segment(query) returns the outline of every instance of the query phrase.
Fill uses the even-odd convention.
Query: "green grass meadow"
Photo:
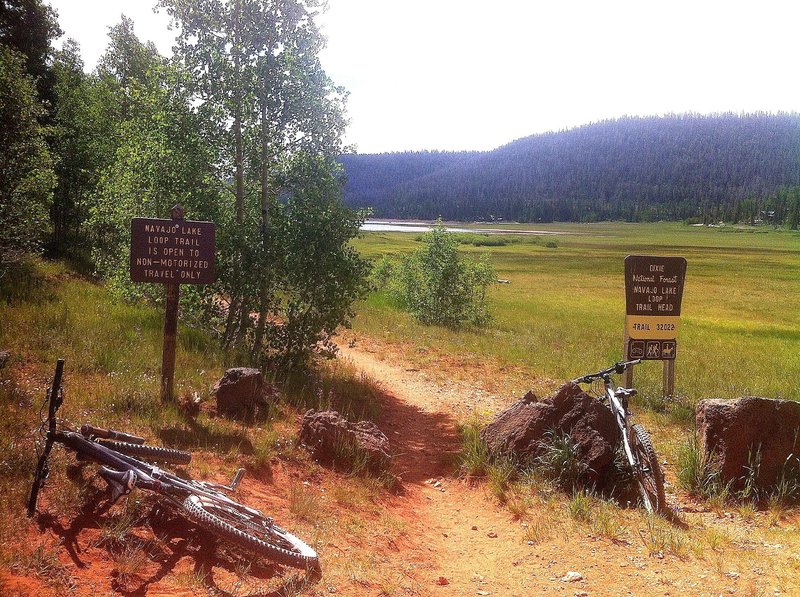
[[[622,357],[625,302],[623,260],[628,254],[679,255],[688,259],[676,364],[676,394],[691,403],[710,397],[730,398],[745,395],[800,399],[800,233],[766,228],[705,228],[672,223],[644,224],[605,223],[601,224],[558,224],[525,226],[556,233],[548,236],[503,236],[503,246],[475,246],[488,237],[465,235],[462,252],[475,256],[488,253],[499,277],[511,283],[494,285],[489,294],[494,321],[486,328],[457,331],[420,325],[376,291],[360,305],[354,329],[366,335],[465,358],[518,367],[536,377],[558,381],[599,369]],[[355,242],[364,256],[400,255],[420,245],[418,234],[368,232]],[[648,361],[637,368],[635,383],[645,394],[656,395],[661,392],[661,363]]]

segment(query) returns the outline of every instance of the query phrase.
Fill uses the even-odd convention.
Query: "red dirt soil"
[[[388,388],[383,403],[384,425],[396,447],[398,465],[407,493],[392,507],[409,522],[409,535],[421,541],[413,550],[423,556],[424,568],[419,572],[422,595],[484,595],[523,596],[553,593],[571,595],[641,595],[760,594],[768,589],[770,594],[800,594],[800,587],[787,591],[785,584],[765,577],[765,564],[782,546],[762,546],[761,554],[745,559],[750,567],[739,566],[737,570],[717,569],[707,561],[660,554],[651,557],[643,542],[613,542],[565,525],[563,532],[531,546],[524,539],[525,525],[482,489],[452,477],[452,458],[459,450],[458,422],[473,413],[497,412],[520,396],[503,398],[478,391],[463,382],[436,383],[423,372],[402,365],[402,357],[394,355],[389,363],[379,357],[384,351],[342,348],[343,356]],[[685,525],[716,525],[718,517],[706,512],[684,512]],[[637,514],[632,512],[625,524],[641,524]],[[564,580],[569,571],[579,572],[581,580]],[[438,488],[425,481],[440,477],[444,478]]]
[[[328,520],[328,531],[305,522],[296,534],[315,533],[325,572],[326,559],[332,572],[318,583],[306,584],[296,573],[275,567],[243,570],[240,562],[215,553],[179,521],[157,527],[159,540],[147,524],[134,527],[133,536],[147,553],[123,574],[124,560],[114,545],[103,541],[96,510],[65,518],[40,514],[21,540],[21,551],[43,544],[57,557],[68,580],[60,584],[32,569],[0,569],[0,595],[59,595],[66,589],[80,595],[116,593],[132,595],[262,594],[265,586],[275,595],[375,595],[386,594],[530,596],[551,593],[574,596],[603,595],[793,594],[777,570],[783,565],[797,565],[793,556],[782,553],[781,545],[764,543],[743,546],[748,556],[733,560],[666,554],[650,555],[642,540],[610,541],[569,520],[565,509],[549,509],[564,518],[555,522],[556,532],[531,542],[525,540],[529,518],[518,519],[486,491],[485,484],[473,485],[454,476],[453,460],[460,447],[458,424],[472,413],[495,413],[516,396],[496,397],[463,381],[435,380],[394,355],[390,362],[381,359],[382,350],[343,348],[341,356],[382,384],[382,428],[389,437],[395,454],[394,472],[401,480],[401,490],[395,495],[384,495],[374,509],[364,509],[365,530],[351,532],[335,519]],[[339,477],[322,469],[315,478],[303,478],[303,468],[273,458],[267,478],[245,477],[240,494],[241,500],[275,516],[277,520],[292,519],[287,502],[288,487],[298,483],[330,496]],[[746,537],[748,524],[704,512],[682,512],[684,526],[734,526]],[[343,573],[344,564],[361,560],[370,562],[387,581],[375,582],[375,570]],[[210,470],[221,471],[216,480],[226,482],[232,465],[205,454]],[[635,511],[622,511],[626,526],[635,529],[644,519]],[[392,533],[379,524],[384,515],[402,521]],[[39,512],[51,512],[45,490]],[[692,504],[682,497],[684,507]]]

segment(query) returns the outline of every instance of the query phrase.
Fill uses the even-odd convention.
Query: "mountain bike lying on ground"
[[[620,430],[624,452],[630,469],[637,483],[644,507],[651,513],[663,513],[667,511],[664,487],[664,475],[648,432],[638,424],[629,424],[628,398],[637,394],[635,389],[611,386],[611,374],[622,374],[628,368],[641,362],[637,360],[619,362],[609,368],[572,380],[578,384],[590,384],[602,378],[604,389],[603,401],[609,407]]]
[[[234,491],[243,477],[244,469],[239,469],[229,485],[182,479],[155,466],[133,457],[146,458],[161,462],[188,463],[192,455],[185,452],[144,445],[144,439],[125,433],[84,425],[80,433],[57,429],[56,413],[63,401],[62,379],[64,360],[59,358],[52,385],[44,402],[48,407],[48,414],[40,429],[44,436],[44,449],[39,458],[28,504],[28,517],[35,514],[39,491],[48,475],[48,458],[55,442],[76,452],[78,460],[90,460],[101,465],[98,473],[110,486],[112,503],[135,488],[147,489],[163,496],[168,506],[192,525],[213,534],[238,550],[279,563],[319,574],[319,561],[316,552],[301,540],[276,525],[272,518],[265,516],[259,511],[233,501],[224,493]]]

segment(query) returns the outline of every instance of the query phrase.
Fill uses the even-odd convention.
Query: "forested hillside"
[[[702,221],[766,221],[797,226],[800,212],[800,114],[723,115],[688,115],[621,119],[589,124],[572,130],[526,137],[487,153],[403,153],[372,155],[345,155],[340,158],[347,176],[345,199],[354,207],[373,207],[375,216],[386,217],[467,220],[487,220],[493,218],[522,221],[593,221],[611,219],[635,221],[695,219]]]

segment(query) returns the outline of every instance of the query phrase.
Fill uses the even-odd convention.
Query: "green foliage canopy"
[[[158,285],[134,284],[129,281],[130,219],[135,216],[164,217],[176,202],[185,206],[188,218],[217,222],[217,284],[185,287],[181,292],[183,316],[219,332],[223,345],[248,349],[256,360],[290,363],[304,362],[314,352],[333,353],[332,335],[353,317],[352,302],[366,292],[367,263],[349,246],[364,218],[342,204],[338,164],[332,159],[340,150],[344,123],[343,94],[322,71],[317,54],[323,46],[307,2],[242,2],[162,2],[179,28],[177,60],[165,61],[151,45],[138,41],[127,18],[111,30],[109,47],[101,60],[90,90],[99,110],[116,123],[106,136],[114,150],[97,183],[87,228],[92,233],[96,268],[122,296],[160,301],[162,290]]]
[[[367,278],[369,265],[350,244],[363,222],[363,215],[345,207],[341,200],[340,182],[330,161],[301,154],[289,166],[286,184],[287,195],[274,210],[272,233],[279,248],[271,265],[276,285],[273,313],[267,335],[267,353],[271,358],[285,359],[292,363],[305,361],[316,347],[329,356],[336,350],[332,339],[340,325],[347,325],[354,316],[353,303],[368,291]]]
[[[33,80],[38,97],[43,103],[43,108],[47,111],[51,110],[54,102],[53,93],[53,75],[50,65],[52,54],[51,40],[59,37],[62,33],[58,24],[56,12],[42,0],[3,0],[0,4],[0,44],[23,55],[24,59],[24,70]],[[47,112],[40,116],[45,117]]]
[[[0,275],[26,254],[40,251],[49,229],[48,213],[55,181],[51,156],[45,140],[46,129],[40,124],[38,118],[43,115],[43,108],[38,101],[33,79],[25,71],[24,56],[0,44],[0,156]]]
[[[314,346],[331,349],[330,334],[351,317],[350,304],[363,285],[350,277],[366,268],[344,246],[357,233],[360,216],[341,205],[339,185],[333,183],[338,168],[332,159],[342,151],[345,91],[332,83],[318,61],[324,42],[314,20],[322,3],[312,0],[161,0],[158,5],[166,10],[178,32],[176,54],[188,74],[186,84],[197,100],[199,113],[208,115],[209,137],[218,141],[220,174],[232,196],[233,219],[227,218],[219,240],[225,245],[224,266],[220,268],[219,293],[228,299],[227,316],[221,331],[224,345],[247,346],[254,354],[282,352],[302,360]],[[344,227],[329,231],[332,216],[342,219]],[[314,249],[326,234],[330,234],[325,252]],[[316,178],[308,176],[309,167]]]
[[[117,115],[112,137],[116,140],[111,161],[101,172],[87,226],[93,241],[93,257],[97,270],[118,293],[129,298],[161,299],[163,290],[160,285],[131,283],[129,274],[130,222],[133,217],[165,217],[176,203],[183,205],[189,218],[197,220],[223,221],[221,214],[220,184],[215,177],[216,152],[203,136],[205,124],[192,108],[192,95],[178,83],[184,75],[179,64],[169,64],[150,46],[138,41],[130,21],[124,20],[109,33],[112,41],[101,61],[101,74],[95,89],[101,113]],[[212,287],[186,288],[184,303],[199,305],[198,292],[206,299],[204,304],[211,305]]]

